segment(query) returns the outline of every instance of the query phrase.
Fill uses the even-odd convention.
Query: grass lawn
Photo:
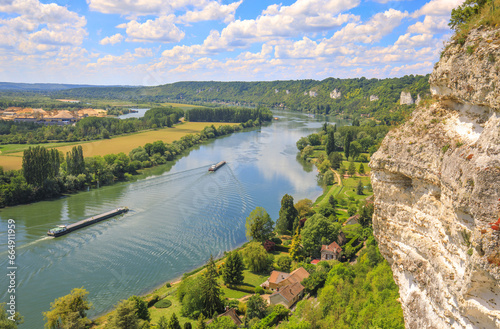
[[[218,127],[229,123],[192,122],[187,122],[173,127],[147,131],[113,137],[109,139],[84,142],[64,143],[36,144],[47,147],[54,147],[66,154],[74,145],[82,145],[83,151],[85,157],[123,152],[127,154],[133,149],[139,146],[143,146],[147,143],[162,140],[168,144],[183,137],[184,135],[198,133],[205,127],[213,124]],[[0,156],[0,165],[6,170],[21,169],[22,165],[22,151],[33,145],[25,144],[8,144],[1,147],[2,152],[8,152],[8,156]]]

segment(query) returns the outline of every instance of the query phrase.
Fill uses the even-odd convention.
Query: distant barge
[[[221,167],[226,164],[226,161],[222,161],[218,163],[211,166],[208,170],[209,171],[215,172],[217,170]]]
[[[47,233],[49,236],[58,237],[94,223],[104,220],[123,213],[127,212],[129,209],[126,207],[120,207],[113,210],[82,220],[73,224],[67,225],[60,225],[57,227],[49,230]]]

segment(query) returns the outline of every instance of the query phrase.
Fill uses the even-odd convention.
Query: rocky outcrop
[[[414,100],[412,97],[410,92],[408,92],[402,91],[400,97],[400,105],[410,105],[414,104]]]
[[[379,97],[375,95],[371,95],[369,99],[371,101],[369,102],[378,101],[379,99]]]
[[[419,95],[421,94],[418,94],[416,99],[415,102],[416,105],[419,105],[422,100],[421,96]]]
[[[341,91],[336,89],[335,89],[330,93],[330,97],[333,99],[337,99],[341,98]]]
[[[407,328],[500,328],[500,231],[493,229],[490,223],[496,222],[500,215],[500,93],[492,89],[498,79],[490,54],[500,59],[498,31],[474,30],[464,45],[452,43],[445,51],[430,78],[433,103],[416,109],[406,124],[388,134],[378,151],[371,157],[372,183],[375,194],[374,232],[382,254],[390,263],[398,285]],[[472,53],[468,45],[478,45]]]
[[[311,90],[310,92],[309,90],[309,96],[312,97],[316,97],[318,95],[317,92]]]

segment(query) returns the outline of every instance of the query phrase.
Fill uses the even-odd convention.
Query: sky
[[[27,0],[0,0],[0,81],[34,83],[62,83],[108,85],[157,85],[181,81],[259,81],[365,77],[370,78],[400,77],[405,75],[430,73],[451,33],[448,26],[451,10],[461,4],[464,0],[285,0],[278,2],[271,0],[60,0],[53,1]]]

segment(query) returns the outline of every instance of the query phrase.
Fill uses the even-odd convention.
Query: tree
[[[321,163],[317,165],[318,169],[322,174],[330,170],[331,166],[330,160],[326,159],[325,160],[321,162]]]
[[[333,169],[338,169],[340,168],[342,164],[343,158],[342,154],[337,152],[334,152],[329,154],[329,160]]]
[[[142,297],[136,296],[132,296],[128,299],[135,303],[136,313],[139,319],[141,319],[147,321],[151,321],[150,313],[148,308],[147,303]]]
[[[59,151],[55,149],[47,150],[45,147],[38,146],[34,147],[30,147],[23,152],[23,157],[22,170],[27,183],[39,187],[41,187],[45,181],[50,178],[54,178],[58,174],[60,165],[60,158]]]
[[[360,215],[359,222],[363,227],[369,227],[371,224],[374,211],[374,204],[370,202],[361,207],[360,211]]]
[[[361,195],[365,194],[363,192],[364,186],[361,179],[359,179],[356,189],[356,190],[357,195]]]
[[[261,273],[267,271],[269,267],[269,261],[268,254],[264,248],[261,243],[255,242],[250,242],[242,252],[245,264],[250,271],[257,273]]]
[[[135,302],[130,300],[122,300],[116,307],[114,314],[111,315],[108,322],[107,329],[139,329],[139,319],[136,312]]]
[[[328,155],[335,151],[335,140],[334,131],[332,130],[330,130],[328,134],[325,148],[327,156]]]
[[[85,164],[83,154],[83,150],[81,145],[80,145],[73,147],[71,151],[66,153],[66,166],[68,174],[76,176],[85,173]]]
[[[208,317],[212,316],[216,312],[220,312],[223,308],[223,302],[221,299],[221,291],[220,286],[218,280],[218,275],[214,259],[211,255],[206,267],[206,271],[203,276],[202,282],[201,297],[201,301],[203,306],[202,313]]]
[[[157,324],[157,325],[156,329],[168,329],[168,321],[166,317],[165,316],[161,316]]]
[[[319,214],[316,214],[307,220],[301,233],[303,246],[304,250],[306,254],[316,258],[319,257],[319,253],[322,242],[323,238],[327,245],[337,240],[338,232],[339,234],[341,226],[338,222],[334,222]]]
[[[244,266],[242,258],[239,252],[235,251],[228,254],[226,260],[222,269],[222,277],[225,284],[238,284],[243,282],[244,278],[243,272]]]
[[[365,173],[365,168],[363,163],[360,163],[359,170],[358,168],[358,173],[362,175]]]
[[[452,9],[450,21],[448,25],[453,29],[458,30],[458,28],[468,21],[473,17],[479,13],[481,9],[489,0],[465,0],[463,4],[454,9]],[[492,2],[494,6],[494,2],[492,1]]]
[[[282,234],[286,234],[292,230],[294,222],[298,216],[298,212],[294,205],[294,201],[293,197],[286,193],[281,200],[281,207],[279,213],[279,217],[276,224],[278,232]]]
[[[321,143],[321,139],[319,135],[317,134],[312,134],[308,136],[308,138],[310,145],[314,146],[322,144]]]
[[[301,137],[296,143],[297,148],[301,151],[307,146],[309,145],[309,141],[307,137]]]
[[[328,201],[330,205],[331,205],[334,210],[337,208],[337,201],[333,195],[330,195]]]
[[[175,313],[176,312],[174,312],[171,317],[168,323],[167,328],[170,329],[182,329],[178,319]]]
[[[219,317],[218,317],[212,322],[208,325],[208,329],[237,329],[238,327],[229,316],[221,316]]]
[[[247,307],[246,316],[249,320],[256,317],[260,319],[266,316],[266,312],[267,304],[261,296],[257,294],[254,294],[249,298],[247,302]]]
[[[354,162],[351,161],[349,165],[347,173],[352,177],[356,172],[356,170]]]
[[[197,329],[204,329],[206,328],[205,317],[202,315],[204,314],[200,314],[199,318],[198,319]]]
[[[352,141],[354,142],[351,142],[349,149],[350,154],[353,160],[357,159],[357,157],[361,154],[362,150],[362,148],[361,144],[357,141]]]
[[[304,199],[300,200],[294,205],[298,212],[298,216],[301,218],[306,217],[313,214],[314,212],[312,209],[313,202],[309,199]],[[294,231],[295,233],[295,228]]]
[[[299,229],[298,226],[292,239],[291,245],[289,249],[289,253],[292,258],[292,259],[297,261],[301,259],[302,255],[301,236],[299,233]]]
[[[18,325],[23,323],[24,321],[22,316],[17,312],[16,312],[12,315],[8,314],[6,310],[6,303],[1,303],[0,306],[0,328],[5,329],[16,329]]]
[[[46,320],[45,328],[54,329],[63,327],[68,328],[83,328],[91,322],[86,316],[86,312],[91,308],[92,304],[87,299],[88,291],[83,288],[74,288],[70,294],[56,299],[51,305],[51,310],[43,313],[44,317]]]
[[[314,148],[312,146],[308,145],[301,151],[301,156],[304,160],[311,156],[313,154],[314,150]]]
[[[334,175],[332,171],[330,170],[328,170],[323,176],[323,181],[325,185],[330,185],[334,184],[335,180],[334,179]]]
[[[250,214],[246,219],[246,235],[249,240],[254,240],[262,242],[269,238],[273,230],[273,222],[268,214],[264,208],[260,207],[256,207]]]
[[[278,259],[277,264],[281,271],[285,272],[289,272],[291,268],[292,260],[289,256],[287,256],[283,255],[285,256],[280,256]]]
[[[346,136],[345,134],[344,145],[344,154],[347,160],[349,159],[350,151],[350,147],[352,139],[352,137],[350,131],[347,131]]]

